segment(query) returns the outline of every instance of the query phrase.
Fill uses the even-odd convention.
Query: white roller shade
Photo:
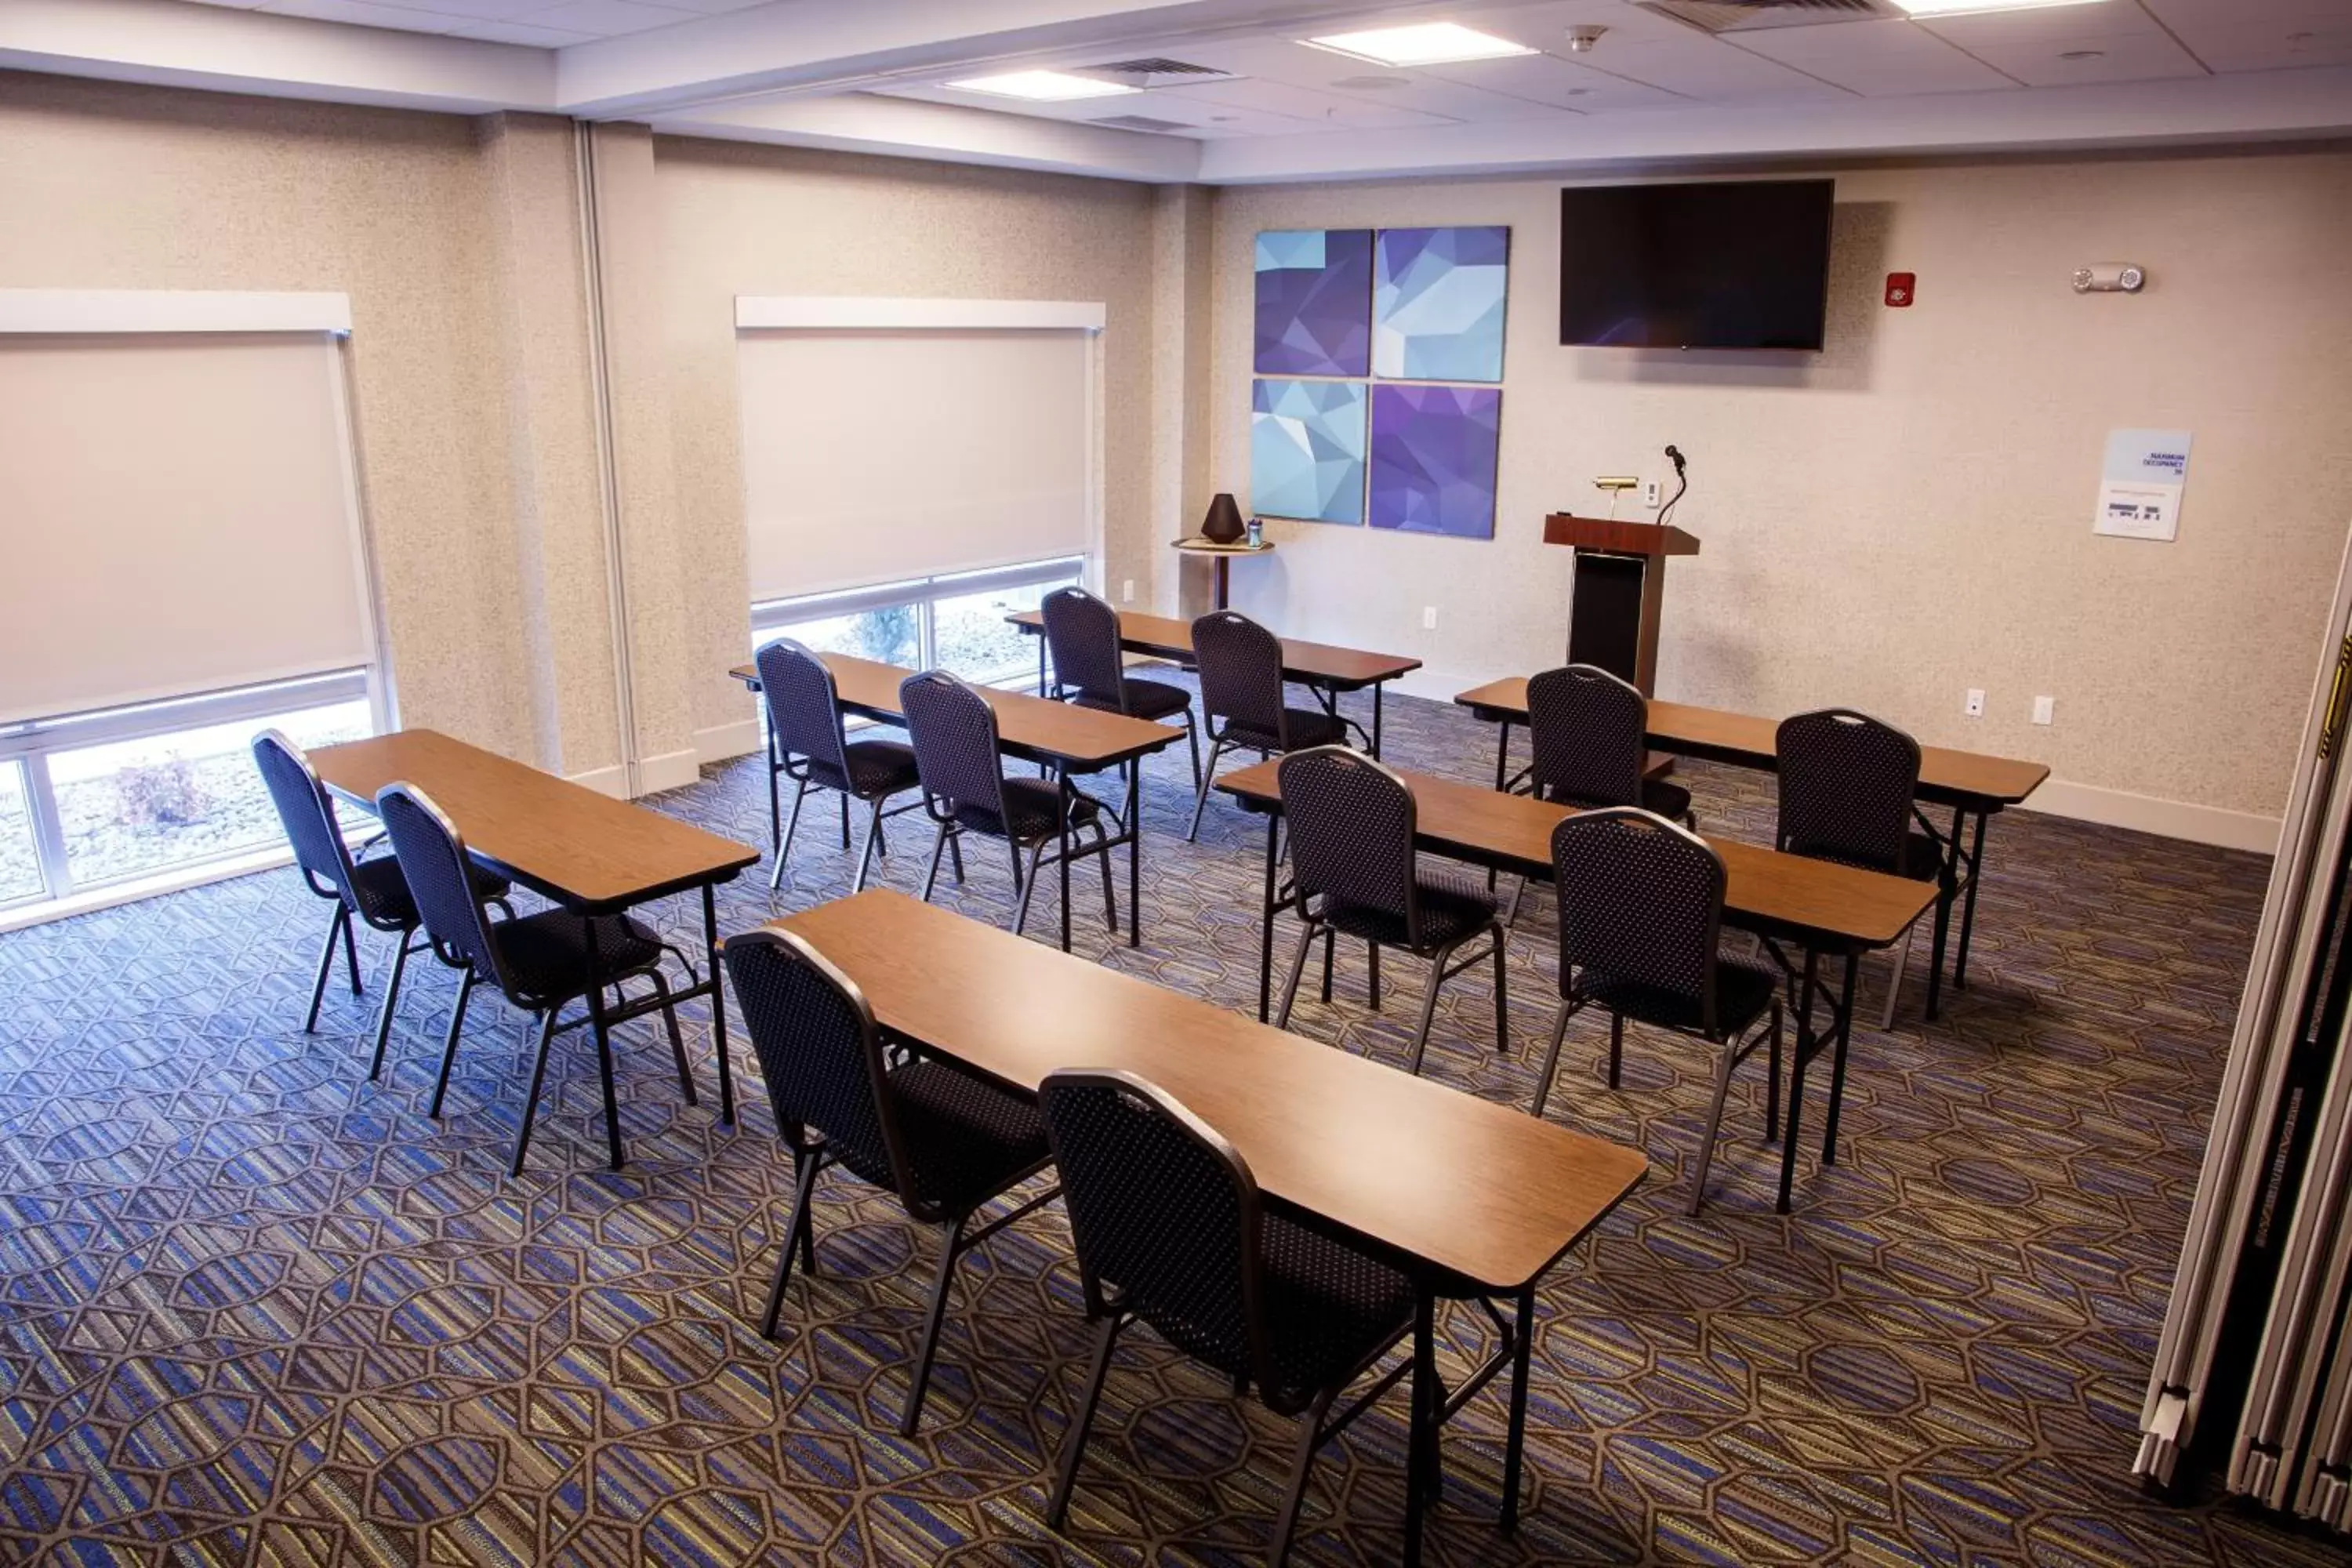
[[[743,331],[739,346],[751,596],[756,602],[1090,552],[1094,547],[1093,333],[1086,331],[917,328]]]
[[[373,659],[335,338],[325,332],[0,335],[0,721],[53,715],[373,663]]]

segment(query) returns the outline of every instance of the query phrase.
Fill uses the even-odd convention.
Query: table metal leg
[[[1421,1560],[1436,1441],[1435,1410],[1439,1399],[1434,1355],[1434,1300],[1428,1285],[1417,1286],[1413,1334],[1407,1460],[1406,1510],[1402,1559],[1405,1568],[1418,1568]]]
[[[1268,1022],[1270,1014],[1271,968],[1273,951],[1273,924],[1277,889],[1280,813],[1269,810],[1262,915],[1260,993],[1258,1004],[1258,1018],[1261,1023]]]
[[[1372,753],[1377,759],[1381,753],[1383,732],[1383,705],[1382,697],[1385,682],[1374,682],[1372,687],[1373,694]]]
[[[713,1047],[720,1091],[721,1124],[732,1128],[735,1119],[730,1050],[726,1029],[724,984],[717,952],[718,938],[713,886],[707,883],[700,889],[704,931],[705,961],[709,966],[709,998]]]
[[[586,965],[591,1026],[597,1049],[611,1167],[617,1172],[624,1166],[623,1148],[617,1124],[617,1103],[609,1034],[603,992],[603,968],[596,919],[591,916],[586,924]]]
[[[1499,1525],[1506,1533],[1515,1530],[1518,1516],[1524,1453],[1528,1377],[1530,1373],[1532,1334],[1537,1302],[1535,1286],[1532,1281],[1519,1293],[1514,1332],[1516,1337],[1503,1481],[1504,1491]]]
[[[1131,949],[1139,947],[1139,878],[1142,759],[1137,756],[1128,763],[1128,830],[1129,837],[1129,945]]]
[[[1508,749],[1512,724],[1507,719],[1498,724],[1499,734],[1496,772],[1496,789],[1499,792],[1507,790],[1508,783]]]
[[[765,756],[768,768],[768,791],[770,809],[772,851],[782,860],[782,820],[779,779],[781,764],[777,751],[777,740],[772,718],[763,698],[761,705]]]
[[[1963,807],[1955,806],[1949,841],[1938,872],[1938,888],[1931,953],[1931,969],[1924,1016],[1931,1022],[1938,1016],[1944,963],[1949,931],[1951,909],[1958,891],[1958,866],[1966,813]]]
[[[1822,1163],[1826,1167],[1836,1163],[1836,1145],[1858,975],[1859,952],[1848,952],[1843,960],[1843,994],[1833,1007],[1834,1044],[1832,1049],[1832,1071],[1825,1116]]]
[[[1047,667],[1048,646],[1045,637],[1041,634],[1038,638],[1038,696],[1044,699],[1049,695]]]
[[[1981,853],[1990,812],[1979,811],[1975,815],[1971,846],[1968,857],[1968,875],[1953,979],[1955,989],[1967,989],[1967,973],[1978,885],[1981,873]]]
[[[1804,1070],[1814,1043],[1811,1023],[1811,1009],[1818,981],[1819,953],[1808,947],[1801,978],[1801,997],[1796,1012],[1795,1047],[1791,1055],[1783,1154],[1777,1208],[1782,1214],[1790,1213],[1794,1167],[1800,1142],[1800,1127]]]

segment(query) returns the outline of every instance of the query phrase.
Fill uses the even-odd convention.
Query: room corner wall
[[[1214,193],[1204,187],[1172,185],[1155,188],[1151,217],[1152,272],[1151,406],[1150,537],[1153,571],[1139,604],[1165,614],[1183,614],[1186,606],[1206,607],[1207,564],[1166,550],[1166,542],[1195,531],[1208,505],[1213,400],[1211,377]]]

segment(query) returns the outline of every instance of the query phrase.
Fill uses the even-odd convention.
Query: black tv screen
[[[1604,186],[1562,190],[1561,343],[1572,345],[1671,348],[1820,350],[1823,345],[1833,181],[1804,180]]]

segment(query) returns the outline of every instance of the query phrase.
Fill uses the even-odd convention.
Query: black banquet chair
[[[1420,867],[1415,850],[1416,806],[1406,782],[1379,761],[1341,746],[1328,745],[1285,755],[1278,767],[1297,913],[1304,927],[1288,974],[1276,1026],[1286,1028],[1308,953],[1318,936],[1326,942],[1323,1000],[1330,999],[1332,952],[1341,933],[1367,942],[1370,1001],[1378,1008],[1380,950],[1390,946],[1430,962],[1431,973],[1406,1070],[1419,1073],[1444,982],[1483,960],[1492,959],[1497,1051],[1509,1053],[1505,939],[1494,897],[1461,876]],[[1459,958],[1461,950],[1484,933],[1490,947]]]
[[[1237,1394],[1252,1385],[1275,1413],[1305,1417],[1267,1556],[1276,1566],[1286,1561],[1315,1454],[1399,1382],[1412,1368],[1409,1357],[1378,1376],[1335,1416],[1340,1397],[1403,1341],[1412,1329],[1415,1296],[1408,1278],[1374,1258],[1293,1222],[1264,1204],[1246,1162],[1225,1140],[1159,1088],[1130,1073],[1063,1069],[1045,1079],[1039,1097],[1063,1185],[1088,1319],[1099,1325],[1088,1383],[1065,1439],[1046,1521],[1057,1532],[1064,1528],[1079,1465],[1118,1334],[1139,1319],[1178,1350],[1235,1380]]]
[[[1940,841],[1913,824],[1924,821],[1914,804],[1922,756],[1916,741],[1902,731],[1853,710],[1832,709],[1795,715],[1780,722],[1776,736],[1779,805],[1776,847],[1792,853],[1923,881],[1939,880],[1943,868]],[[1916,929],[1916,921],[1893,956],[1880,1028],[1891,1027]],[[1939,899],[1938,918],[1942,919],[1950,895],[1947,888]]]
[[[1200,775],[1188,839],[1194,842],[1220,757],[1229,749],[1251,752],[1264,757],[1346,742],[1346,721],[1322,710],[1286,706],[1282,642],[1272,631],[1235,611],[1217,610],[1192,623],[1193,656],[1201,688],[1202,710],[1212,742],[1206,766]]]
[[[1056,693],[1077,706],[1160,722],[1181,715],[1197,793],[1201,778],[1201,760],[1191,694],[1181,687],[1125,674],[1118,612],[1106,601],[1073,584],[1048,594],[1040,605],[1045,634],[1050,653]]]
[[[915,758],[908,744],[881,739],[847,741],[835,679],[815,652],[789,637],[763,644],[755,656],[772,746],[768,774],[774,857],[770,890],[778,890],[803,802],[812,788],[840,795],[842,848],[851,846],[849,803],[854,799],[870,809],[851,891],[862,890],[876,851],[887,852],[881,826],[888,799],[918,785]],[[780,774],[793,779],[796,786],[789,816],[781,826]]]
[[[1536,797],[1584,809],[1633,805],[1695,828],[1689,791],[1666,780],[1645,778],[1647,704],[1640,690],[1610,672],[1590,665],[1574,664],[1536,674],[1527,683],[1532,759],[1528,776]]]
[[[643,923],[625,914],[585,917],[560,908],[496,921],[466,875],[469,858],[457,827],[424,791],[401,782],[379,791],[376,804],[435,954],[461,974],[428,1114],[440,1114],[471,995],[478,986],[494,987],[516,1007],[539,1018],[536,1057],[510,1164],[510,1174],[520,1175],[555,1035],[594,1022],[588,1005],[568,1023],[558,1022],[565,1008],[607,988],[616,1000],[603,1012],[608,1027],[658,1009],[664,1018],[681,1089],[689,1106],[698,1099],[660,958],[670,950]],[[614,1170],[624,1164],[610,1039],[600,1031],[597,1040],[609,1154]],[[651,994],[631,1001],[623,990],[625,982],[646,981]],[[677,956],[691,983],[693,967]]]
[[[1713,1101],[1691,1186],[1688,1213],[1698,1214],[1733,1071],[1761,1044],[1769,1043],[1765,1137],[1777,1135],[1782,1019],[1777,973],[1761,966],[1726,958],[1718,952],[1727,874],[1720,858],[1703,839],[1662,816],[1633,807],[1613,807],[1565,817],[1553,831],[1551,847],[1559,913],[1559,1011],[1538,1079],[1531,1113],[1543,1117],[1569,1023],[1580,1010],[1597,1006],[1611,1018],[1609,1087],[1619,1087],[1626,1020],[1703,1039],[1717,1049]]]
[[[1037,1110],[1022,1099],[946,1063],[920,1060],[889,1067],[881,1033],[862,991],[810,944],[793,933],[763,929],[730,937],[723,945],[724,960],[766,1081],[779,1131],[793,1159],[794,1198],[761,1328],[772,1338],[797,1250],[808,1272],[815,1271],[811,1202],[819,1173],[833,1164],[895,1194],[913,1220],[941,1228],[940,1252],[926,1325],[899,1427],[908,1436],[917,1430],[956,1262],[972,1247],[1057,1194],[1052,1187],[981,1226],[970,1228],[975,1212],[1046,1169],[1053,1163]]]
[[[1006,775],[1003,767],[996,715],[980,690],[949,672],[934,670],[909,677],[900,686],[901,709],[915,753],[924,805],[939,828],[922,894],[928,902],[935,888],[943,849],[955,852],[958,880],[961,879],[961,837],[968,831],[1007,842],[1019,904],[1013,930],[1019,935],[1025,926],[1039,872],[1046,866],[1061,867],[1061,947],[1070,948],[1069,865],[1077,854],[1098,858],[1107,918],[1114,933],[1118,925],[1106,806],[1060,776],[1049,779]],[[1079,831],[1091,831],[1093,844],[1081,844]]]
[[[362,994],[353,931],[358,923],[397,937],[392,972],[380,1005],[370,1078],[379,1076],[407,958],[423,944],[417,938],[422,921],[394,856],[354,859],[340,827],[332,800],[301,749],[274,728],[252,742],[253,754],[310,891],[336,904],[320,960],[304,1032],[314,1032],[336,948],[342,947],[352,994]],[[507,879],[478,862],[467,861],[467,872],[476,896],[501,904],[511,888]]]

